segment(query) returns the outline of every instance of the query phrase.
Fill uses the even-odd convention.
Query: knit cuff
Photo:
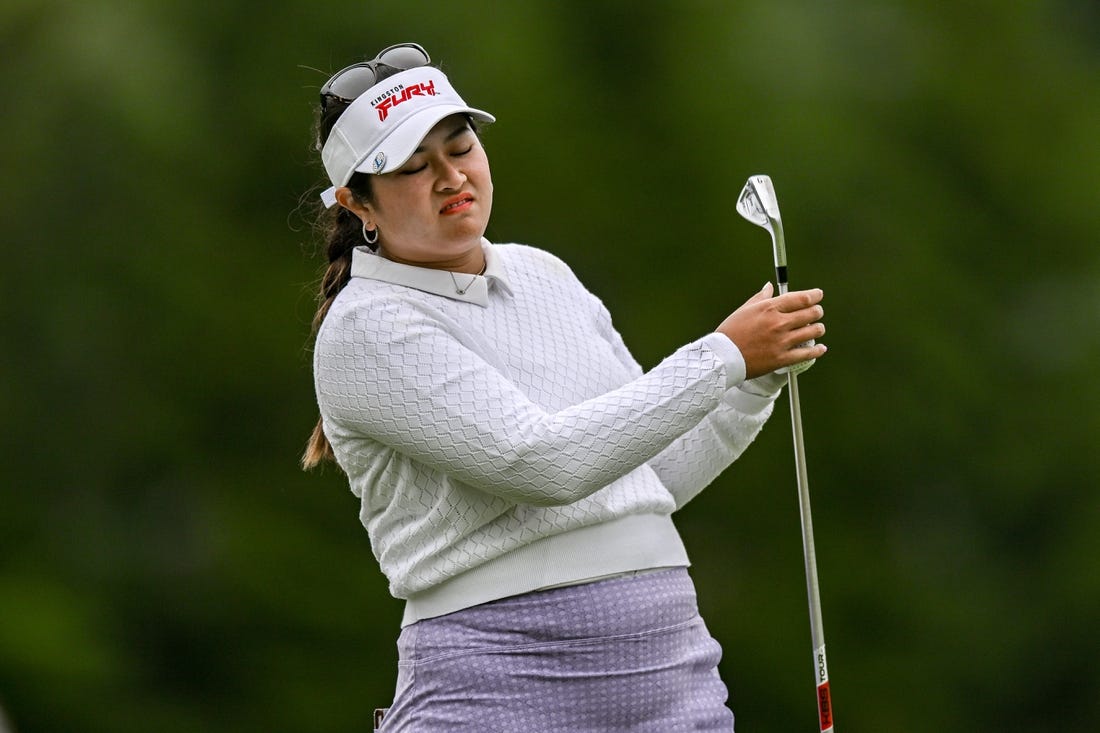
[[[744,414],[751,415],[761,412],[775,401],[779,395],[783,385],[787,382],[786,376],[774,372],[752,379],[745,380],[738,388],[728,390],[722,400]]]
[[[714,332],[707,335],[700,340],[715,353],[725,366],[726,385],[727,389],[741,384],[746,379],[746,366],[743,356],[735,343],[729,338],[721,333]]]
[[[772,399],[776,397],[783,387],[787,384],[788,380],[786,373],[776,371],[752,379],[748,379],[739,386],[742,390],[751,394]]]

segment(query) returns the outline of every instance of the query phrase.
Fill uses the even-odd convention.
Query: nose
[[[463,171],[449,159],[444,158],[439,161],[437,169],[437,188],[442,191],[458,189],[466,182],[467,178]]]

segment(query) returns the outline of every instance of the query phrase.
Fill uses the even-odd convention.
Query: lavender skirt
[[[694,587],[686,569],[676,568],[520,595],[418,622],[404,628],[398,640],[399,666],[396,697],[381,726],[381,733],[418,732],[537,733],[543,731],[712,731],[733,732],[734,716],[726,705],[727,691],[716,670],[722,653],[698,613]]]

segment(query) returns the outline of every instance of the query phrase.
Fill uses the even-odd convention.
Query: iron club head
[[[741,216],[752,223],[766,229],[772,237],[774,262],[777,269],[786,267],[786,256],[782,222],[772,181],[768,175],[756,175],[749,177],[738,199],[736,207]]]

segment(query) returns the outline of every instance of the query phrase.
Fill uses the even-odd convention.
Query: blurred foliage
[[[764,171],[775,180],[786,223],[793,285],[825,288],[831,353],[803,379],[803,402],[836,713],[842,731],[1092,731],[1100,687],[1094,636],[1100,617],[1100,388],[1093,367],[1100,358],[1100,12],[1091,0],[922,2],[656,1],[323,4],[285,1],[214,3],[9,0],[0,8],[3,269],[3,465],[0,484],[0,707],[20,733],[367,730],[369,712],[392,696],[399,603],[389,598],[340,472],[300,473],[295,463],[315,418],[307,334],[318,267],[310,225],[321,173],[309,134],[316,91],[331,71],[397,40],[422,41],[468,99],[499,116],[484,138],[494,165],[496,204],[490,239],[538,244],[560,254],[605,301],[643,365],[710,329],[771,274],[767,235],[737,218],[733,203],[747,175]],[[742,730],[787,731],[813,726],[812,671],[786,402],[743,460],[680,514],[706,619],[727,652],[722,668]]]

